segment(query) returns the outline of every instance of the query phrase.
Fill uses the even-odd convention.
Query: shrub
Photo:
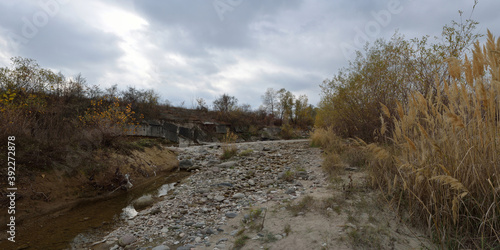
[[[287,123],[281,126],[281,130],[280,135],[282,138],[287,140],[292,139],[297,137],[297,134],[295,130],[291,125]]]
[[[477,22],[467,20],[461,23],[453,22],[451,26],[444,26],[442,34],[442,43],[431,44],[426,36],[420,39],[405,40],[403,36],[396,34],[388,41],[380,39],[369,46],[362,52],[358,52],[356,58],[350,62],[348,67],[342,69],[331,79],[327,79],[321,84],[322,94],[315,122],[315,127],[332,127],[338,136],[352,138],[360,138],[366,141],[384,141],[384,137],[377,137],[375,131],[381,127],[380,115],[381,111],[380,102],[391,112],[395,112],[398,108],[397,103],[405,103],[411,93],[415,90],[426,96],[431,93],[435,93],[438,89],[433,85],[434,81],[444,82],[449,68],[442,62],[447,56],[460,57],[471,43],[479,36],[473,33]],[[389,120],[384,128],[391,132],[393,128],[392,120]]]
[[[130,103],[125,107],[122,106],[117,97],[113,102],[108,104],[103,100],[95,101],[91,100],[91,106],[86,110],[84,114],[78,117],[80,121],[84,126],[99,130],[102,134],[106,143],[116,137],[121,136],[131,128],[136,125],[135,121],[136,119],[132,116],[136,113],[132,109]]]
[[[295,173],[294,172],[290,170],[286,170],[283,174],[283,180],[288,182],[292,182],[293,181],[295,177]]]

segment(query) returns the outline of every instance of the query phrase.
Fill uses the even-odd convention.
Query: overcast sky
[[[210,104],[219,95],[227,93],[238,98],[240,104],[250,104],[256,109],[261,103],[261,96],[269,86],[275,89],[286,88],[296,95],[306,94],[313,105],[318,104],[320,91],[319,85],[324,79],[332,77],[341,68],[346,66],[353,51],[367,41],[372,42],[377,38],[390,38],[396,30],[408,38],[440,34],[442,27],[453,19],[460,21],[458,10],[464,10],[464,20],[470,16],[475,0],[164,0],[0,0],[0,67],[10,66],[10,57],[20,56],[34,59],[43,67],[71,76],[81,73],[91,85],[98,84],[104,89],[116,83],[122,89],[132,85],[140,89],[153,89],[177,106],[185,100],[185,106],[190,107],[197,97],[202,97]],[[500,0],[480,0],[471,18],[480,22],[477,30],[483,34],[489,28],[495,36],[500,36]]]

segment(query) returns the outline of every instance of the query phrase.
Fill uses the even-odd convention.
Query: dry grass
[[[389,135],[394,144],[394,149],[380,147],[373,144],[367,145],[375,160],[371,163],[371,175],[373,183],[385,191],[399,207],[403,206],[408,209],[411,219],[416,222],[426,221],[429,229],[443,248],[491,248],[500,247],[500,82],[500,39],[496,41],[489,32],[487,44],[481,48],[477,42],[474,47],[472,60],[452,58],[448,60],[450,76],[443,86],[436,86],[437,91],[426,96],[416,93],[411,96],[406,104],[399,104],[395,114],[384,112],[385,119],[391,119],[394,123],[393,135]]]
[[[331,177],[336,177],[342,172],[343,168],[342,160],[340,154],[345,150],[345,145],[341,138],[336,135],[332,128],[316,128],[311,135],[311,146],[316,147],[320,147],[324,149],[322,167],[325,172]]]
[[[337,136],[332,127],[327,128],[317,128],[312,132],[311,137],[311,146],[316,147],[322,147],[325,151],[332,152],[339,154],[344,151],[346,147],[344,141],[341,137]]]
[[[362,167],[366,165],[367,159],[366,151],[355,143],[348,142],[337,135],[331,127],[329,128],[316,128],[311,135],[311,146],[316,147],[320,147],[324,149],[322,168],[331,177],[335,177],[342,173],[346,167]]]
[[[223,140],[222,151],[221,159],[224,160],[230,159],[232,157],[237,155],[238,151],[236,146],[235,143],[237,139],[237,135],[232,132],[228,129],[226,135],[224,135]]]
[[[303,197],[301,201],[295,204],[290,204],[287,208],[292,214],[294,216],[298,216],[300,212],[301,213],[304,213],[311,210],[315,207],[315,201],[313,197],[308,195],[307,195]]]
[[[243,235],[239,237],[235,240],[234,244],[233,249],[240,249],[244,247],[246,243],[246,242],[251,238],[246,235]]]

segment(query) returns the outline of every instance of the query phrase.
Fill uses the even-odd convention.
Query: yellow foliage
[[[83,115],[78,117],[81,123],[85,126],[93,126],[103,130],[118,129],[125,133],[129,125],[131,126],[136,125],[136,119],[134,116],[135,112],[131,110],[133,109],[130,103],[124,107],[121,105],[117,97],[112,103],[108,104],[104,104],[104,101],[102,99],[97,101],[91,100],[91,107],[89,107]]]
[[[16,91],[10,89],[6,89],[8,90],[0,96],[0,112],[6,112],[8,111],[26,113],[30,114],[33,113],[43,113],[46,106],[45,100],[39,96],[32,94],[19,95]]]

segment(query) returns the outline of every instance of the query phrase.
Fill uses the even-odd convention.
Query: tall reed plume
[[[426,221],[429,229],[439,242],[447,247],[458,248],[483,248],[498,247],[500,240],[500,38],[496,41],[489,31],[487,43],[482,47],[475,43],[471,60],[466,56],[463,60],[456,58],[447,59],[449,76],[443,85],[436,84],[436,91],[429,93],[426,97],[416,91],[405,103],[398,103],[398,108],[394,114],[389,113],[387,108],[383,107],[383,119],[391,119],[394,123],[393,135],[387,135],[393,142],[396,147],[392,152],[374,144],[366,145],[375,157],[370,170],[373,184],[383,189],[399,207],[407,207],[412,221]]]

